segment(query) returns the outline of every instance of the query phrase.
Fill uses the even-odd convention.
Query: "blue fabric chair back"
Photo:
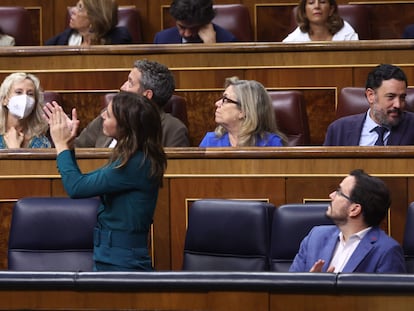
[[[189,209],[188,218],[188,226],[186,235],[184,253],[183,270],[192,271],[268,271],[268,255],[269,249],[271,216],[275,208],[272,204],[256,201],[231,200],[219,199],[211,199],[209,200],[200,200],[193,203]]]
[[[325,215],[329,203],[298,203],[296,204],[286,204],[280,206],[274,210],[271,234],[270,257],[270,270],[278,272],[287,272],[293,260],[299,249],[300,244],[303,239],[308,233],[313,226],[320,225],[334,224]]]
[[[9,238],[8,261],[8,270],[31,271],[93,271],[93,229],[96,225],[97,211],[100,202],[97,198],[83,199],[76,199],[51,197],[22,198],[16,202],[13,211]]]

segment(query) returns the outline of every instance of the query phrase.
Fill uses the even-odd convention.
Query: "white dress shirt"
[[[354,234],[349,237],[348,241],[344,241],[342,232],[339,233],[338,238],[338,242],[332,259],[329,267],[335,267],[334,273],[341,272],[357,247],[362,239],[371,228],[372,227],[367,228],[362,230]]]
[[[360,146],[374,146],[376,141],[378,138],[378,133],[372,130],[378,126],[378,125],[370,116],[370,108],[367,112],[367,114],[362,130],[359,143]],[[387,145],[388,139],[390,135],[390,131],[388,131],[384,133],[383,141],[384,139],[384,145]]]

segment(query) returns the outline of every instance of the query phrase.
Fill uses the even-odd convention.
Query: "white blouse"
[[[358,34],[357,34],[353,28],[348,22],[344,21],[344,25],[338,32],[333,35],[332,41],[355,40],[359,40]],[[284,39],[283,42],[308,42],[312,41],[309,35],[310,34],[306,32],[302,32],[298,26],[297,28]]]

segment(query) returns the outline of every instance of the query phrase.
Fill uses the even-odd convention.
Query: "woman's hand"
[[[59,105],[54,101],[51,103],[47,103],[43,109],[45,113],[45,118],[48,122],[50,127],[50,133],[56,149],[58,154],[62,151],[68,149],[73,149],[74,145],[74,139],[76,138],[77,130],[79,126],[79,121],[77,118],[77,113],[75,107],[72,111],[72,120],[67,116],[60,105]]]
[[[4,138],[4,139],[8,148],[10,149],[15,148],[21,148],[22,144],[24,140],[24,133],[22,132],[17,131],[15,127],[12,127],[5,133]]]

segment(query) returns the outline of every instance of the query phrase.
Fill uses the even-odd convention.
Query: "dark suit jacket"
[[[333,122],[329,125],[325,139],[324,146],[358,146],[363,126],[367,113],[360,114],[343,117]],[[387,145],[414,145],[414,113],[408,112],[404,112],[402,120],[398,126],[392,128],[390,135],[388,139]]]
[[[116,27],[109,31],[106,37],[110,38],[110,43],[115,45],[120,44],[132,44],[132,39],[127,28],[125,27]],[[69,38],[76,30],[71,28],[67,28],[61,33],[51,38],[45,42],[45,45],[68,45]]]
[[[157,33],[154,38],[154,44],[175,44],[182,43],[182,38],[179,33],[178,28],[175,26],[164,30]],[[225,42],[237,42],[236,37],[230,32],[215,24],[213,24],[214,29],[216,33],[216,43]]]
[[[406,273],[405,261],[402,248],[396,241],[387,235],[384,231],[377,227],[372,227],[362,239],[341,272],[348,273],[356,272],[365,273]],[[331,262],[338,239],[339,229],[333,225],[326,225],[324,226],[318,226],[314,227],[301,243],[299,251],[294,260],[289,270],[291,272],[309,272],[314,263],[319,259],[323,259],[325,262],[321,272],[326,272]]]
[[[179,119],[168,113],[161,111],[160,113],[162,129],[162,143],[164,147],[186,147],[190,146],[187,127]],[[81,148],[104,148],[109,146],[113,138],[103,135],[103,120],[101,116],[98,116],[85,127],[75,141],[75,146]]]
[[[414,24],[410,24],[412,25],[408,25],[404,30],[402,38],[405,39],[413,39],[414,37]]]

